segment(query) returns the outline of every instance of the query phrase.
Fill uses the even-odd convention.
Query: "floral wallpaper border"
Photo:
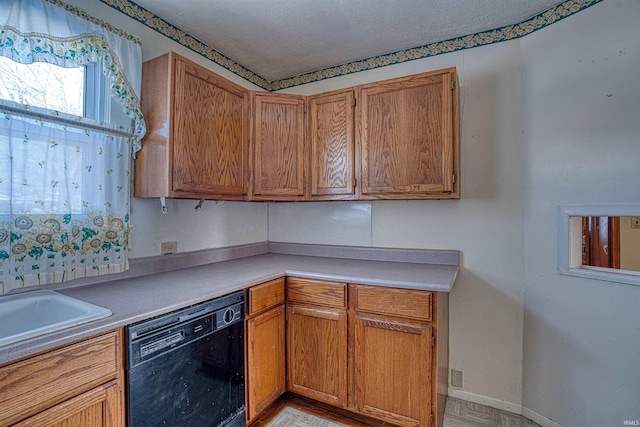
[[[177,42],[254,84],[268,91],[275,91],[349,74],[452,52],[520,38],[577,13],[604,0],[568,0],[526,21],[496,29],[460,37],[357,61],[336,66],[275,81],[267,80],[167,22],[129,0],[98,0],[167,37]]]

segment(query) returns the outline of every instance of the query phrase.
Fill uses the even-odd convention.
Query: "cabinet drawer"
[[[432,321],[432,305],[434,296],[433,292],[425,291],[401,289],[369,286],[356,285],[356,311],[382,314],[425,321]]]
[[[248,293],[248,315],[250,316],[277,305],[283,304],[285,300],[284,278],[280,278],[249,288]]]
[[[287,302],[291,303],[310,304],[317,305],[340,308],[346,308],[346,284],[342,283],[298,278],[287,278]]]
[[[0,426],[10,425],[26,417],[41,411],[117,377],[119,370],[118,352],[119,333],[115,332],[42,354],[0,368],[0,412],[2,416]]]

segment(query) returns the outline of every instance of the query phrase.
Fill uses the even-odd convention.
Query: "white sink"
[[[112,311],[56,292],[45,290],[37,290],[18,294],[0,296],[0,347],[12,343],[110,316]]]

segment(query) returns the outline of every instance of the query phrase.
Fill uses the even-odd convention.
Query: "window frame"
[[[102,61],[98,62],[90,62],[84,65],[84,103],[83,107],[84,112],[83,116],[95,120],[110,123],[110,114],[111,100],[109,94],[109,88],[106,81],[106,77],[102,72]]]
[[[610,205],[589,205],[559,206],[558,211],[558,272],[563,275],[614,282],[632,285],[640,286],[640,272],[634,271],[588,266],[582,265],[582,217],[601,216],[640,216],[640,204],[612,204]]]

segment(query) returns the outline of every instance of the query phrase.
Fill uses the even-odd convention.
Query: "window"
[[[21,104],[55,110],[79,116],[84,116],[85,72],[85,67],[69,68],[64,68],[48,63],[21,64],[5,57],[0,56],[0,98]]]
[[[563,274],[608,281],[640,285],[640,205],[597,205],[593,206],[567,206],[559,208],[559,272]]]
[[[42,0],[0,1],[0,58],[0,294],[19,287],[57,282],[127,270],[128,266],[130,155],[139,150],[145,127],[139,104],[141,76],[141,52],[139,39],[93,17],[73,6]]]
[[[0,98],[20,104],[63,112],[125,127],[131,127],[131,119],[126,116],[119,105],[110,97],[110,88],[102,71],[103,67],[102,61],[90,63],[83,66],[72,68],[64,68],[54,64],[39,62],[28,64],[22,64],[0,55]]]

